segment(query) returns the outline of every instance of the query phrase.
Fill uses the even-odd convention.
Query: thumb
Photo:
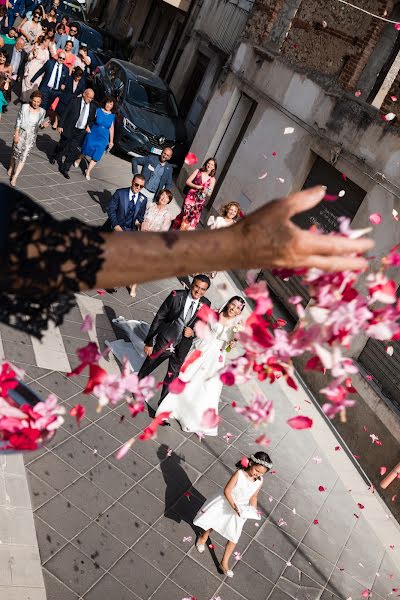
[[[324,197],[326,192],[326,186],[315,186],[315,187],[300,191],[292,194],[286,198],[286,201],[288,209],[288,216],[290,217],[296,214],[310,209],[317,205]]]

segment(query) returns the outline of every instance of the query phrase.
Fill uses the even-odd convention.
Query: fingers
[[[357,271],[363,271],[368,268],[368,264],[367,260],[361,257],[341,256],[330,256],[332,257],[316,255],[311,255],[301,263],[303,266],[309,268],[317,268],[327,272]]]
[[[303,251],[312,254],[325,255],[329,255],[333,256],[338,255],[362,254],[374,247],[374,240],[362,238],[352,239],[337,235],[321,235],[304,231],[299,238],[299,244]]]
[[[318,204],[323,198],[326,192],[326,188],[323,186],[315,186],[315,187],[293,193],[284,200],[288,209],[288,216],[290,217],[298,213],[306,211]]]

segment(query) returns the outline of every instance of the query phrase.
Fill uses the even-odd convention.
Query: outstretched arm
[[[104,234],[105,244],[103,265],[97,275],[97,286],[107,288],[127,285],[131,280],[138,283],[181,275],[187,273],[259,268],[290,268],[315,267],[327,271],[362,270],[367,269],[367,261],[359,255],[372,248],[373,242],[367,239],[349,239],[340,236],[322,235],[300,229],[290,220],[293,215],[309,209],[319,203],[324,197],[325,189],[321,186],[295,193],[284,199],[273,201],[249,215],[231,227],[212,231],[208,230],[191,232],[135,233]]]
[[[171,293],[164,301],[155,316],[151,325],[147,336],[145,341],[145,345],[149,347],[153,347],[155,342],[155,338],[160,327],[164,323],[166,318],[170,312],[173,297]]]

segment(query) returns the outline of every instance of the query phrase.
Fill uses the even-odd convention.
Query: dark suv
[[[183,162],[187,149],[187,140],[185,126],[178,109],[175,97],[166,84],[157,76],[145,69],[125,61],[113,59],[104,66],[99,67],[96,71],[94,84],[97,98],[107,95],[115,96],[118,101],[118,108],[116,118],[116,128],[114,141],[117,148],[133,156],[150,154],[161,155],[163,148],[170,146],[173,150],[172,164],[180,166]]]

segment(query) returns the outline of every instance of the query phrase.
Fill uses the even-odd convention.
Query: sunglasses
[[[144,188],[144,184],[140,184],[135,182],[133,184],[134,187],[137,187],[141,189]]]
[[[34,14],[33,16],[36,20],[37,18],[40,19],[42,18],[40,14]]]
[[[59,58],[58,56],[59,60],[64,60],[62,61],[66,60],[66,57],[65,56],[59,56]]]

